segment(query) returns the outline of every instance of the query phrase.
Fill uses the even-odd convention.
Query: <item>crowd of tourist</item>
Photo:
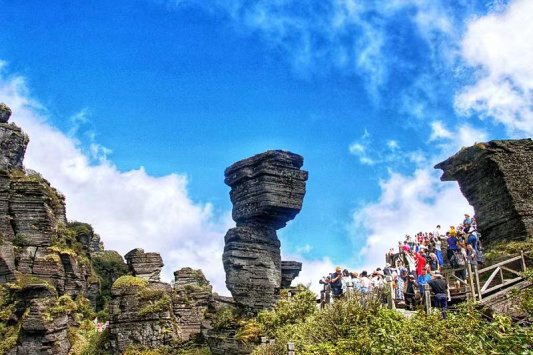
[[[458,278],[465,280],[467,263],[475,267],[483,262],[483,252],[475,218],[465,213],[463,222],[456,226],[450,226],[449,230],[443,231],[439,224],[432,232],[419,232],[413,237],[407,234],[403,241],[398,241],[398,251],[391,248],[386,256],[386,265],[382,268],[378,268],[371,272],[363,271],[359,273],[337,267],[335,272],[321,279],[320,283],[324,285],[321,295],[321,304],[329,303],[330,293],[334,300],[340,298],[353,291],[358,291],[365,294],[377,289],[382,289],[387,282],[392,285],[396,303],[405,305],[406,309],[413,309],[420,301],[427,284],[434,294],[435,306],[442,309],[444,318],[449,297],[448,286],[442,275],[444,267],[452,270]]]

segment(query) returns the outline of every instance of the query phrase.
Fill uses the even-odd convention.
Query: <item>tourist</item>
[[[444,265],[444,261],[442,251],[442,243],[440,239],[438,237],[434,239],[434,251],[437,257],[437,259],[439,263],[440,266]]]
[[[371,282],[369,278],[368,279],[368,275],[367,271],[363,271],[360,275],[360,279],[361,291],[362,293],[366,293],[370,292],[371,288]]]
[[[422,270],[425,268],[426,264],[426,258],[425,254],[423,250],[419,251],[421,252],[415,253],[416,267],[416,272],[417,276],[422,274]]]
[[[359,274],[357,272],[353,272],[351,275],[352,285],[353,283],[353,289],[359,291],[361,291],[361,283],[359,278]]]
[[[441,227],[440,225],[437,225],[435,230],[433,232],[433,236],[438,239],[442,236]]]
[[[463,225],[468,228],[470,228],[470,227],[472,223],[472,219],[471,219],[469,214],[464,214],[464,218],[465,217],[463,221]]]
[[[478,264],[477,252],[476,251],[471,244],[469,244],[467,245],[466,254],[466,258],[469,264],[473,266],[477,266]]]
[[[348,292],[349,288],[353,287],[353,285],[351,281],[352,279],[350,272],[346,269],[345,268],[342,272],[342,290],[345,295]]]
[[[479,250],[479,246],[478,245],[479,240],[476,229],[475,231],[474,229],[470,234],[467,239],[467,244],[472,246],[476,251]]]
[[[447,318],[446,312],[447,308],[447,300],[448,296],[447,294],[448,286],[446,282],[439,271],[434,273],[434,278],[427,282],[431,290],[434,294],[435,306],[441,310],[442,318],[445,319]]]
[[[408,274],[407,270],[403,268],[399,272],[399,274],[396,274],[394,279],[395,283],[395,299],[399,301],[400,302],[404,302],[404,286],[407,281],[408,275]]]
[[[335,272],[331,276],[330,282],[332,294],[334,299],[338,299],[338,298],[342,297],[343,293],[342,284],[342,270],[340,266],[338,266]]]
[[[417,281],[419,289],[421,296],[424,292],[424,286],[431,280],[431,276],[427,271],[427,269],[423,268],[425,269],[422,269],[421,273],[418,277]]]
[[[404,296],[405,300],[406,308],[410,310],[414,310],[415,304],[415,297],[417,284],[416,283],[415,278],[413,275],[409,275],[404,285]]]
[[[450,262],[452,267],[457,267],[457,265],[451,260],[454,260],[454,255],[459,249],[458,245],[457,244],[457,237],[449,232],[446,233],[448,246],[447,253],[447,257]]]
[[[414,255],[412,251],[408,251],[410,252],[404,254],[405,258],[407,262],[407,266],[409,270],[412,274],[415,274],[416,272],[416,261]]]
[[[429,253],[429,262],[428,262],[430,269],[431,272],[439,270],[439,266],[440,267],[438,259],[435,253]]]
[[[380,268],[379,268],[374,271],[371,281],[372,285],[372,288],[380,288],[383,286],[384,282],[384,275]]]

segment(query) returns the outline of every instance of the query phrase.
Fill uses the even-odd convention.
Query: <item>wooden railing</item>
[[[483,297],[495,291],[500,290],[523,280],[525,280],[521,273],[527,270],[524,254],[522,251],[519,255],[482,269],[474,267],[475,283],[475,293],[474,297],[476,297],[478,301],[482,301]],[[491,272],[487,279],[483,281],[480,280],[484,274],[487,274]],[[513,269],[509,264],[515,264]],[[517,261],[520,266],[516,267]]]

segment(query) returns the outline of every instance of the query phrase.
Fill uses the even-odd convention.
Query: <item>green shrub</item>
[[[353,298],[336,302],[323,309],[301,313],[301,305],[290,300],[271,311],[260,313],[256,319],[246,323],[244,329],[253,321],[261,331],[255,336],[266,336],[277,340],[273,345],[259,346],[254,350],[254,354],[286,354],[287,342],[294,342],[297,353],[306,354],[471,354],[525,354],[533,348],[533,330],[528,327],[521,327],[513,323],[510,318],[498,315],[491,321],[487,320],[474,304],[466,303],[453,312],[448,312],[447,320],[442,320],[439,314],[427,315],[420,311],[409,318],[395,311],[384,308],[381,304],[379,295],[365,297],[356,293]]]
[[[147,287],[148,283],[147,281],[138,277],[133,276],[129,275],[124,275],[120,277],[112,284],[112,289],[117,289],[117,290],[130,288],[133,287],[141,289],[143,289]]]

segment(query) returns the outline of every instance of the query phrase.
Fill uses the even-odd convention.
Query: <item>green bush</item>
[[[258,346],[253,354],[287,354],[287,342],[294,342],[297,353],[304,354],[485,354],[528,354],[533,347],[533,330],[528,327],[521,327],[513,323],[510,318],[498,315],[489,322],[473,304],[468,303],[461,305],[455,312],[448,312],[447,320],[442,320],[440,314],[427,315],[420,311],[409,318],[396,311],[381,306],[380,295],[364,296],[356,293],[353,298],[338,301],[321,310],[317,309],[302,312],[302,306],[297,297],[279,304],[274,310],[260,313],[255,319],[246,323],[243,329],[255,322],[259,331],[254,337],[265,336],[276,339],[275,344]]]

